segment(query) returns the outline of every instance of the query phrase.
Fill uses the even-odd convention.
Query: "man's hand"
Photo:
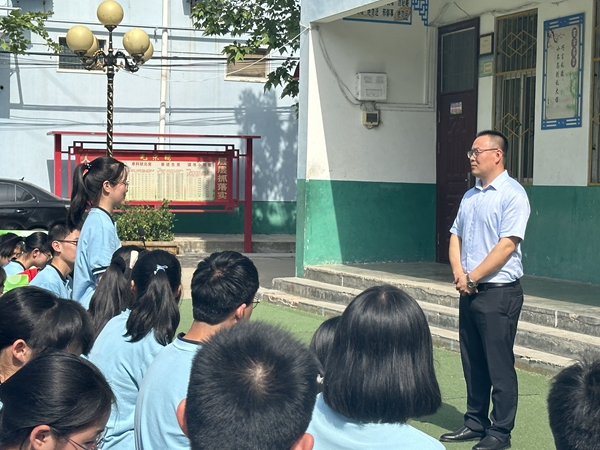
[[[478,292],[476,288],[469,289],[467,286],[467,274],[463,272],[462,274],[455,275],[453,283],[455,284],[456,290],[460,292],[461,295],[471,295]]]

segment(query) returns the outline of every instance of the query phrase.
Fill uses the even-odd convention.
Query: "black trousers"
[[[459,306],[459,333],[462,364],[467,387],[467,410],[464,417],[464,425],[475,431],[481,431],[504,440],[514,427],[518,398],[518,386],[516,372],[514,368],[514,356],[513,349],[517,325],[523,302],[523,290],[518,282],[516,286],[492,288],[472,295],[461,296]],[[493,406],[489,415],[490,394]]]

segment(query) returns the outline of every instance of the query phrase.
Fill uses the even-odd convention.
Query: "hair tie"
[[[167,265],[161,265],[157,264],[156,269],[154,272],[154,275],[156,275],[158,271],[164,271],[169,268],[168,267]]]
[[[82,175],[83,176],[85,176],[91,169],[91,163],[89,162],[85,162],[84,164],[83,162],[84,168]]]
[[[92,167],[90,162],[87,162],[86,161],[85,166],[87,170],[91,170],[91,166]]]

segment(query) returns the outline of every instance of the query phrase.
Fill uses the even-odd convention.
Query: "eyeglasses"
[[[129,181],[123,181],[116,183],[118,184],[122,184],[126,186],[127,188],[129,185]]]
[[[77,246],[78,242],[78,240],[55,240],[58,242],[65,243],[69,243],[73,245]]]
[[[467,157],[470,158],[474,155],[477,157],[478,156],[482,153],[485,152],[490,151],[499,150],[503,151],[499,148],[493,148],[483,149],[473,148],[468,151],[467,152]]]
[[[44,253],[44,255],[45,255],[47,259],[47,263],[51,261],[53,259],[53,255],[50,253]]]
[[[258,297],[254,297],[253,305],[253,309],[257,307],[260,303],[260,299]]]
[[[86,450],[96,450],[100,448],[104,442],[106,435],[107,431],[106,429],[97,435],[93,443],[88,446],[85,446],[79,443],[68,437],[64,438],[73,445],[81,449]]]

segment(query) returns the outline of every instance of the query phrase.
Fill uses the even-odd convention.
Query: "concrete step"
[[[211,253],[219,251],[232,251],[243,252],[243,234],[179,234],[175,236],[175,241],[183,252],[188,253]],[[264,235],[256,234],[252,236],[252,253],[295,253],[295,235]]]
[[[521,346],[569,358],[576,357],[581,358],[590,353],[600,353],[600,337],[586,335],[579,333],[520,320],[515,343]],[[296,305],[302,299],[321,302],[319,308],[332,307],[329,305],[322,305],[322,302],[346,306],[361,290],[333,285],[308,279],[291,277],[273,279],[273,288],[292,296]],[[416,298],[424,312],[430,325],[436,327],[454,331],[458,331],[459,323],[459,316],[457,307],[420,300]],[[303,304],[311,305],[313,304],[304,302]]]
[[[320,300],[310,299],[273,289],[267,289],[261,288],[257,294],[261,301],[267,302],[297,309],[327,317],[331,317],[341,314],[345,308],[345,304],[336,303]],[[542,374],[551,375],[556,373],[562,368],[570,363],[573,359],[529,348],[516,344],[514,350],[516,360],[515,364],[518,368]],[[447,312],[442,309],[438,310],[427,308],[432,305],[420,302],[428,318],[434,346],[457,352],[459,351],[458,331],[442,328],[434,325],[434,316],[452,316],[451,307]]]
[[[442,283],[436,280],[420,279],[395,274],[369,271],[365,272],[355,267],[336,266],[332,267],[314,266],[305,268],[304,279],[361,291],[375,285],[390,284],[401,288],[417,300],[450,307],[458,308],[459,297],[451,282]],[[525,293],[525,299],[521,314],[520,321],[597,337],[600,337],[600,308],[557,301],[531,295]]]

